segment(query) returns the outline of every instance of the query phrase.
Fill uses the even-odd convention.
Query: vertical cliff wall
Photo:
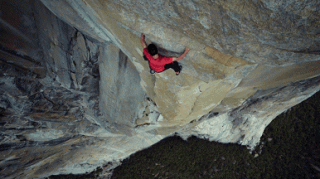
[[[135,125],[136,127],[135,121],[141,116],[146,104],[145,103],[146,95],[141,86],[140,85],[140,77],[138,72],[132,63],[128,58],[117,46],[111,44],[107,44],[104,48],[100,57],[99,66],[101,76],[100,85],[100,109],[104,115],[105,119],[109,122],[117,125],[116,130],[120,133],[128,135],[132,135]]]
[[[256,146],[266,126],[279,114],[309,97],[320,89],[319,80],[320,65],[319,61],[320,27],[319,1],[282,1],[276,2],[262,1],[172,1],[168,0],[154,1],[136,0],[105,1],[87,0],[80,1],[66,0],[29,0],[22,3],[17,1],[1,2],[1,8],[10,10],[1,10],[1,30],[8,35],[1,35],[0,62],[1,66],[0,77],[1,143],[1,177],[6,178],[20,177],[27,178],[43,177],[54,174],[81,173],[94,170],[97,166],[104,166],[107,171],[113,165],[105,165],[111,161],[116,165],[118,161],[137,151],[149,146],[169,135],[176,133],[186,138],[191,135],[226,143],[238,143],[252,148]],[[159,53],[168,56],[179,56],[186,46],[192,49],[188,56],[179,63],[184,67],[179,77],[171,70],[153,75],[149,73],[148,63],[142,58],[141,33],[146,33],[147,43],[155,43],[159,48]]]
[[[1,8],[14,9],[21,13],[17,19],[15,15],[10,18],[10,14],[1,14],[8,24],[2,25],[1,29],[10,31],[7,26],[11,24],[19,24],[29,18],[32,29],[20,28],[22,34],[28,34],[32,32],[35,36],[30,37],[35,46],[19,46],[15,48],[16,43],[23,45],[24,40],[12,41],[3,39],[0,60],[0,114],[1,122],[0,151],[1,155],[0,174],[1,178],[41,178],[49,175],[65,173],[84,173],[95,169],[106,164],[111,161],[115,164],[121,159],[142,148],[148,147],[164,137],[134,132],[135,120],[142,117],[144,110],[148,104],[145,92],[141,89],[139,73],[133,65],[117,46],[108,43],[104,43],[87,36],[60,20],[54,15],[39,1],[30,1],[20,4],[16,1],[5,2]],[[115,166],[107,165],[107,168]]]
[[[165,121],[159,123],[162,127],[155,129],[160,134],[169,134],[192,121],[196,121],[209,113],[216,113],[223,114],[239,108],[252,96],[260,91],[276,89],[298,81],[315,77],[319,75],[319,56],[317,50],[319,46],[319,23],[318,2],[312,1],[298,3],[294,1],[274,3],[263,1],[234,2],[222,1],[159,1],[155,2],[139,1],[84,1],[80,2],[62,1],[54,2],[43,0],[44,4],[59,17],[87,34],[105,41],[111,41],[123,51],[136,67],[140,75],[142,87],[146,93],[156,104],[159,111],[164,117]],[[153,42],[160,48],[160,53],[169,56],[179,56],[186,45],[193,50],[181,63],[183,67],[183,73],[177,77],[169,70],[153,76],[149,74],[148,65],[142,58],[142,49],[139,38],[141,32],[146,34],[148,43]],[[259,137],[254,140],[249,135],[245,141],[254,141],[242,143],[254,147]],[[286,110],[290,105],[281,110]],[[67,16],[67,12],[73,13]]]

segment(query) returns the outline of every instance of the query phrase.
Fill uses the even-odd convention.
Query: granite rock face
[[[7,35],[1,35],[0,64],[0,92],[1,132],[0,151],[1,155],[0,174],[1,178],[40,178],[55,174],[84,173],[102,165],[106,171],[113,168],[122,159],[137,151],[147,147],[174,133],[186,138],[191,135],[225,143],[238,143],[252,149],[256,146],[266,126],[279,114],[309,97],[320,89],[320,23],[319,2],[315,0],[307,1],[220,1],[198,0],[194,1],[170,0],[147,1],[111,0],[104,1],[88,0],[77,1],[69,0],[28,0],[21,3],[17,1],[1,2],[1,28]],[[146,33],[147,43],[155,43],[159,48],[159,53],[168,56],[179,56],[186,46],[192,49],[188,56],[179,63],[184,67],[179,77],[171,70],[153,75],[149,73],[148,63],[143,59],[140,33]],[[115,165],[106,165],[112,161]],[[9,14],[16,11],[18,15]]]
[[[65,173],[83,173],[94,170],[100,165],[107,169],[118,165],[119,159],[124,158],[136,151],[149,146],[160,140],[163,136],[148,135],[144,132],[140,133],[135,131],[135,120],[143,117],[145,108],[150,106],[145,93],[141,88],[139,74],[133,65],[117,46],[110,44],[105,44],[85,35],[62,21],[54,15],[39,1],[31,1],[25,4],[20,4],[15,0],[1,7],[17,9],[23,12],[23,8],[33,10],[32,16],[26,12],[22,16],[31,19],[36,35],[30,37],[36,45],[27,48],[23,46],[13,49],[15,41],[2,41],[0,68],[0,108],[1,128],[0,145],[1,161],[0,166],[1,170],[0,174],[1,178],[41,178],[51,175]],[[11,19],[10,23],[14,23],[16,19]],[[124,122],[115,123],[116,119]],[[21,30],[21,34],[29,32]]]
[[[320,39],[318,21],[320,17],[318,12],[319,2],[315,1],[304,1],[300,2],[292,1],[275,2],[263,1],[187,1],[125,1],[85,1],[77,2],[61,0],[57,2],[42,0],[44,4],[61,19],[85,33],[102,41],[111,41],[123,51],[137,68],[141,78],[141,85],[146,93],[156,104],[165,121],[157,131],[162,134],[169,134],[176,130],[176,127],[186,125],[191,121],[199,119],[210,112],[226,113],[243,105],[245,101],[259,90],[265,90],[318,76],[319,72],[319,56],[318,52]],[[179,77],[175,77],[173,71],[169,70],[154,76],[149,75],[148,64],[142,59],[142,49],[139,38],[141,32],[146,34],[148,43],[155,43],[160,49],[160,53],[169,56],[177,56],[182,53],[186,45],[192,49],[187,58],[181,61],[183,72]],[[66,14],[73,11],[72,16]],[[255,144],[246,143],[253,147]]]

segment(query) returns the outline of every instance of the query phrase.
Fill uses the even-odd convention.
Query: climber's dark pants
[[[164,66],[166,71],[168,69],[170,68],[174,70],[176,72],[180,72],[181,69],[178,62],[176,61],[173,62]]]

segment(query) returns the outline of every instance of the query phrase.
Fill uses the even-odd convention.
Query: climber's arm
[[[145,36],[142,32],[141,37],[141,41],[143,48],[147,48],[147,45],[145,41]]]
[[[189,53],[190,49],[191,48],[186,47],[184,53],[178,57],[173,57],[173,61],[177,61],[181,60],[185,57],[187,57],[185,56]]]

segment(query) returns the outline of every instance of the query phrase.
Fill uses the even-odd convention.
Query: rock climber
[[[141,42],[144,49],[143,48],[143,52],[146,58],[149,62],[150,72],[152,74],[156,72],[159,73],[170,68],[172,68],[176,73],[176,75],[179,75],[181,70],[181,65],[180,67],[177,61],[183,60],[182,59],[189,53],[190,49],[191,48],[186,47],[184,53],[178,57],[166,57],[159,54],[158,55],[158,50],[156,46],[153,44],[147,45],[145,41],[145,36],[142,32],[141,37]]]

